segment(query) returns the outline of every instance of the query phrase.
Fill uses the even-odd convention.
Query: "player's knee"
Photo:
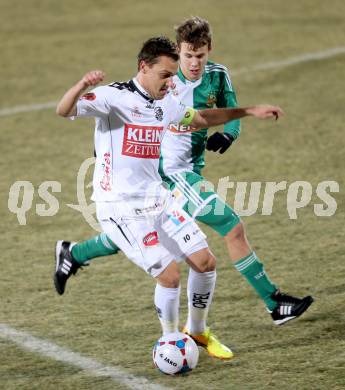
[[[202,272],[210,272],[215,270],[216,268],[216,259],[214,255],[209,251],[207,261]]]
[[[196,272],[201,273],[214,271],[216,268],[216,259],[215,257],[209,249],[208,249],[204,251],[203,251],[202,255],[199,255],[198,258],[193,261],[188,261],[189,264]]]
[[[159,284],[164,287],[169,288],[178,288],[180,284],[180,271],[178,265],[174,262],[169,265],[157,278]]]
[[[244,241],[246,238],[246,236],[244,224],[241,220],[225,237],[226,240],[229,241]]]
[[[164,287],[171,288],[178,288],[180,284],[180,275],[178,272],[174,272],[165,276],[163,280],[160,280],[160,284]]]

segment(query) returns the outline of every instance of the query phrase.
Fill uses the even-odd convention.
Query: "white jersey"
[[[150,192],[154,198],[156,190],[161,186],[162,181],[158,172],[161,140],[170,123],[180,123],[190,110],[169,93],[163,100],[152,100],[136,80],[132,78],[129,82],[115,83],[105,86],[101,86],[82,96],[77,103],[77,116],[91,116],[96,118],[95,135],[95,146],[96,160],[93,181],[93,190],[92,201],[111,201],[141,198],[146,198]]]

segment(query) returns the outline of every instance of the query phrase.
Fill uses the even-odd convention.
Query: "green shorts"
[[[174,174],[164,178],[164,180],[169,186],[174,195],[180,198],[179,200],[182,204],[185,211],[194,218],[210,227],[222,236],[226,235],[240,222],[240,218],[228,204],[221,200],[212,187],[212,184],[200,175],[194,172],[189,171]]]

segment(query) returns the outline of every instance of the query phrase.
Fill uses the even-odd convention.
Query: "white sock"
[[[203,273],[199,273],[190,268],[187,287],[188,305],[188,309],[187,330],[192,334],[199,334],[206,330],[206,321],[208,314],[209,308],[211,304],[216,282],[216,270]]]
[[[168,288],[164,287],[157,283],[156,285],[155,292],[154,300],[158,316],[161,323],[163,335],[174,332],[178,332],[179,311],[180,291],[180,287],[176,288]]]

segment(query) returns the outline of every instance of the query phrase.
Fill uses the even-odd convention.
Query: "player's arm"
[[[237,108],[238,106],[236,94],[231,81],[229,75],[227,71],[223,72],[220,72],[219,75],[221,78],[221,89],[217,97],[216,104],[218,108]],[[240,133],[240,120],[234,120],[224,124],[224,134],[231,136],[233,140],[237,139]]]
[[[263,119],[273,118],[277,119],[284,114],[281,108],[277,106],[267,105],[256,105],[256,106],[241,108],[224,108],[208,109],[197,111],[192,112],[190,115],[190,120],[188,124],[194,129],[206,128],[210,127],[224,124],[229,121],[243,118],[248,116],[252,116],[256,118]]]
[[[79,81],[66,92],[59,102],[56,111],[58,115],[65,117],[75,116],[77,113],[77,109],[76,105],[79,98],[86,90],[90,86],[95,86],[104,79],[105,75],[102,71],[98,70],[94,70],[96,71],[91,71],[85,74],[81,80]]]
[[[217,131],[210,135],[207,140],[206,145],[206,149],[211,151],[218,152],[222,154],[226,151],[239,136],[241,127],[239,119],[224,123],[224,132]],[[218,73],[220,80],[220,89],[217,95],[216,106],[219,108],[236,108],[238,107],[236,94],[229,76],[227,70]]]

